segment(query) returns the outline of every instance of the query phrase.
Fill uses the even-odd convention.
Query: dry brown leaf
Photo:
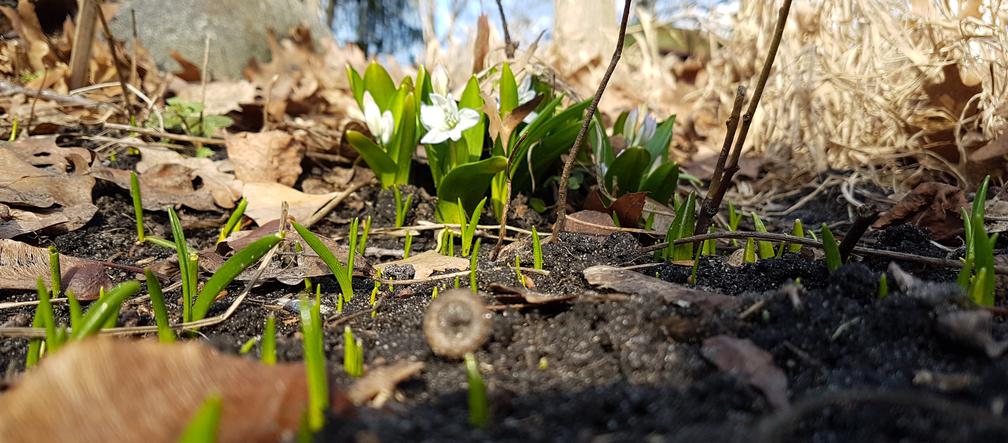
[[[276,182],[288,186],[292,186],[302,172],[301,161],[305,153],[305,146],[295,141],[292,136],[282,131],[273,130],[265,132],[243,132],[235,134],[228,134],[226,138],[226,146],[228,157],[234,166],[236,177],[245,182]]]
[[[487,53],[489,52],[489,21],[486,14],[481,14],[477,21],[477,30],[473,45],[473,61],[472,74],[477,75],[483,70]]]
[[[961,209],[967,206],[967,202],[960,188],[943,183],[933,182],[926,182],[919,185],[885,213],[873,224],[874,228],[879,229],[904,223],[910,223],[929,230],[936,241],[946,241],[951,240],[962,234]]]
[[[28,372],[14,387],[0,397],[0,440],[11,443],[47,441],[106,442],[113,436],[116,441],[149,442],[176,441],[206,397],[214,393],[221,395],[223,405],[217,442],[276,441],[293,436],[301,422],[307,403],[306,373],[302,364],[282,364],[267,366],[253,360],[223,355],[200,343],[162,344],[150,340],[132,341],[96,338],[72,344],[43,360],[38,368]],[[332,403],[335,409],[343,412],[351,408],[343,394],[334,393]]]
[[[296,220],[303,223],[311,217],[314,213],[339,194],[336,192],[324,194],[307,194],[290,187],[278,183],[266,182],[249,182],[244,185],[243,194],[248,201],[245,215],[253,219],[259,226],[279,217],[283,203],[288,202],[288,214]]]
[[[0,151],[0,203],[9,206],[6,217],[0,218],[0,238],[8,238],[50,227],[56,227],[66,230],[78,229],[90,220],[98,209],[92,202],[91,191],[96,180],[88,174],[91,155],[88,150],[79,148],[60,148],[55,143],[55,137],[46,136],[13,142]]]
[[[216,81],[207,83],[204,97],[204,89],[200,83],[182,83],[176,91],[176,95],[183,100],[190,102],[203,103],[204,107],[204,112],[210,115],[222,115],[232,111],[241,111],[241,103],[251,103],[255,101],[256,93],[256,87],[248,81],[243,80],[239,81]]]
[[[436,272],[442,272],[452,270],[467,270],[469,267],[469,260],[461,257],[449,256],[442,255],[434,251],[425,251],[418,254],[412,255],[408,258],[375,265],[375,268],[383,271],[387,266],[394,265],[411,265],[415,271],[413,278],[418,280],[427,278]]]
[[[567,215],[567,221],[564,225],[564,231],[576,233],[598,235],[606,235],[619,231],[614,224],[611,216],[602,212],[591,210],[583,210],[572,214]]]
[[[775,365],[771,354],[757,346],[750,339],[741,339],[725,335],[718,335],[704,340],[701,350],[702,355],[722,371],[737,377],[761,391],[773,407],[780,409],[787,408],[789,404],[787,393],[787,378],[783,371]]]
[[[399,361],[388,365],[370,369],[362,378],[355,381],[347,390],[347,398],[355,405],[360,406],[374,399],[375,407],[380,407],[382,403],[392,395],[397,384],[414,376],[420,372],[425,365],[421,362]]]
[[[180,204],[199,210],[216,210],[220,208],[232,208],[241,195],[241,182],[236,180],[233,175],[223,172],[219,163],[206,158],[185,157],[173,151],[154,148],[139,148],[142,158],[136,167],[140,180],[144,209],[164,210],[165,206]],[[113,182],[125,189],[129,189],[129,172],[107,168],[96,168],[96,176]]]
[[[37,288],[37,281],[41,276],[46,287],[50,287],[51,283],[48,277],[50,273],[48,249],[33,246],[10,239],[0,239],[0,289],[10,289],[33,290]],[[112,283],[105,272],[105,265],[97,261],[60,254],[60,265],[62,276],[62,286],[68,291],[73,291],[79,300],[93,300],[97,298],[102,287],[111,289]]]
[[[672,283],[652,277],[627,269],[603,265],[596,265],[583,270],[583,275],[590,285],[628,294],[633,294],[648,297],[659,297],[670,303],[676,303],[683,302],[703,307],[719,309],[731,309],[740,305],[742,301],[738,298],[692,288]]]

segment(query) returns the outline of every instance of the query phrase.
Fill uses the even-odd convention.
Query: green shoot
[[[276,353],[276,322],[274,314],[267,316],[261,342],[261,360],[263,364],[270,365],[275,365],[277,360]]]
[[[18,130],[19,122],[18,118],[15,117],[13,120],[10,134],[8,138],[8,142],[12,143],[17,140],[17,134]]]
[[[713,256],[717,254],[717,239],[709,239],[703,241],[701,247],[701,255],[706,256]],[[710,234],[715,232],[715,228],[712,226],[708,228],[708,233]]]
[[[837,270],[842,264],[837,241],[836,240],[828,226],[824,222],[821,227],[821,235],[824,249],[827,268],[830,272]]]
[[[460,287],[460,278],[457,274],[454,278],[453,282],[453,286],[455,289],[459,289]]]
[[[371,314],[373,319],[376,315],[376,311],[375,309],[377,301],[377,296],[380,289],[380,283],[377,279],[381,279],[381,270],[377,270],[376,278],[373,284],[373,288],[370,295],[369,303],[372,309]]]
[[[404,253],[403,259],[409,258],[411,253],[413,237],[411,232],[407,231],[405,236]]]
[[[796,237],[805,237],[805,233],[803,225],[800,219],[795,219],[794,222],[791,234]],[[802,246],[801,244],[793,243],[788,245],[788,251],[794,254],[800,253]]]
[[[352,265],[346,266],[339,262],[331,250],[321,241],[319,237],[297,222],[292,222],[292,225],[304,241],[319,257],[327,265],[339,284],[342,296],[338,301],[340,308],[343,300],[349,302],[353,297],[352,276],[353,270]],[[349,257],[354,257],[352,248]]]
[[[759,259],[766,259],[774,257],[775,254],[772,242],[767,241],[759,241],[758,244]],[[762,233],[769,233],[762,220],[754,211],[751,214],[754,226],[756,231]]]
[[[655,218],[655,213],[653,212],[648,215],[648,216],[645,221],[645,223],[643,229],[648,230],[648,231],[652,230]]]
[[[170,223],[172,230],[180,270],[182,294],[183,312],[182,322],[188,322],[192,321],[192,314],[191,310],[193,301],[194,289],[192,286],[192,282],[189,277],[191,274],[189,268],[190,264],[188,248],[179,217],[173,208],[169,207],[168,210]]]
[[[694,193],[691,193],[684,202],[677,207],[675,217],[668,229],[665,240],[668,245],[662,254],[662,258],[668,260],[689,260],[693,258],[693,243],[688,243],[677,245],[673,242],[687,236],[692,235],[695,221],[696,198]]]
[[[219,394],[210,394],[197,411],[193,415],[179,439],[179,443],[212,443],[217,441],[222,410],[222,396]]]
[[[218,294],[242,272],[261,258],[285,237],[285,232],[277,232],[259,238],[235,253],[225,261],[215,273],[206,281],[198,295],[192,309],[192,320],[201,320],[205,317]]]
[[[399,187],[393,187],[393,191],[395,199],[395,227],[398,228],[402,227],[405,223],[407,215],[412,203],[413,195],[408,195],[404,201]]]
[[[878,289],[877,295],[879,299],[884,299],[889,296],[889,291],[887,277],[887,273],[882,273],[879,278]]]
[[[351,377],[357,378],[363,376],[363,347],[361,339],[355,338],[350,327],[346,326],[344,329],[344,371]]]
[[[78,328],[81,323],[82,317],[82,309],[79,301],[72,290],[67,290],[66,293],[68,303],[70,318],[70,324],[71,330]]]
[[[227,239],[231,234],[235,232],[238,228],[248,204],[247,198],[243,197],[242,198],[222,228],[216,243],[220,243]]]
[[[114,319],[118,317],[119,310],[123,302],[128,298],[137,293],[140,289],[139,281],[129,280],[118,285],[107,293],[104,298],[99,299],[95,304],[92,304],[82,318],[80,328],[73,330],[72,339],[80,339],[95,334],[107,324],[109,323],[109,319]]]
[[[49,260],[51,276],[51,295],[58,296],[61,292],[61,278],[62,280],[59,253],[55,246],[49,246],[48,250],[49,252]]]
[[[136,223],[137,235],[137,244],[145,243],[145,231],[143,223],[143,211],[140,186],[136,171],[131,171],[130,176],[130,192],[132,199],[133,206]]]
[[[259,340],[259,337],[251,337],[240,347],[239,352],[240,355],[244,355],[248,354]]]
[[[37,309],[41,314],[42,322],[46,331],[46,344],[47,352],[54,352],[59,348],[61,344],[56,332],[57,327],[49,292],[45,286],[42,279],[40,277],[37,281],[37,290],[39,303]]]
[[[313,431],[317,431],[322,428],[325,418],[325,412],[328,408],[329,392],[323,343],[323,332],[319,304],[310,302],[306,294],[302,293],[299,302],[299,308],[302,325],[304,356],[309,394],[308,420],[309,428]]]
[[[533,265],[534,269],[540,270],[544,269],[543,268],[542,248],[540,238],[535,227],[533,225],[532,230],[532,240],[533,254],[534,260]]]
[[[485,196],[477,205],[467,223],[466,221],[465,211],[459,198],[458,205],[459,217],[461,225],[460,227],[461,235],[461,256],[466,257],[470,255],[476,228],[479,222],[484,205],[487,202]]]
[[[349,241],[348,256],[346,262],[347,274],[351,276],[355,265],[355,257],[357,252],[358,236],[359,219],[355,218],[349,225],[348,240]],[[347,298],[348,301],[352,299],[352,295]]]
[[[368,241],[368,236],[371,229],[372,221],[372,217],[368,216],[365,221],[363,230],[360,236],[358,247],[358,251],[361,255],[365,254],[367,239]]]
[[[163,343],[171,343],[175,341],[174,331],[170,328],[167,310],[160,283],[156,276],[150,270],[145,268],[144,271],[149,295],[158,331],[159,341]]]
[[[994,245],[997,239],[997,234],[988,237],[984,223],[982,208],[981,213],[975,214],[972,220],[972,237],[974,253],[973,262],[974,274],[968,292],[973,301],[982,306],[993,306],[995,301],[995,267],[993,251]]]
[[[448,235],[447,250],[447,255],[450,256],[454,256],[455,249],[454,242],[454,235],[449,231]]]
[[[484,427],[489,424],[489,408],[485,384],[476,359],[472,353],[466,353],[464,357],[468,386],[468,398],[469,420],[470,425],[477,427]]]
[[[737,211],[732,202],[728,201],[728,214],[729,218],[728,225],[728,229],[731,233],[737,231],[741,220],[742,216],[741,212]],[[738,240],[734,239],[732,241],[734,246],[737,247],[739,246]]]
[[[478,292],[477,277],[478,254],[481,244],[481,239],[477,239],[472,252],[470,256],[470,273],[469,271],[470,286],[471,290],[474,294]]]
[[[746,239],[745,247],[743,253],[743,263],[755,263],[757,258],[755,247],[755,242],[753,238],[750,237]]]
[[[37,364],[41,357],[42,344],[43,340],[40,338],[30,338],[25,364],[25,368],[31,368]],[[44,326],[44,320],[40,309],[36,308],[32,323],[32,327],[39,328]]]
[[[431,298],[432,301],[437,299],[439,287],[436,286],[432,289]]]
[[[189,285],[193,292],[192,302],[190,311],[192,316],[191,320],[198,320],[202,318],[197,316],[195,313],[194,307],[197,299],[196,292],[199,288],[198,284],[199,272],[199,258],[198,253],[189,251],[188,262],[187,268],[188,274],[185,278],[189,280]]]

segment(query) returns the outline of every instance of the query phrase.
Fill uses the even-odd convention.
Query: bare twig
[[[138,50],[140,43],[135,9],[131,8],[130,10],[131,16],[132,40],[131,65],[130,66],[130,77],[129,84],[138,84],[138,72],[137,68]]]
[[[92,7],[96,10],[96,14],[102,26],[103,32],[108,45],[117,76],[117,78],[120,84],[124,102],[125,109],[130,121],[135,121],[132,105],[132,101],[127,86],[127,79],[123,72],[117,51],[114,38],[110,30],[106,19],[98,3],[93,3]]]
[[[48,72],[48,68],[46,68],[43,74],[42,81],[39,86],[38,93],[34,97],[30,109],[30,114],[23,131],[30,134],[30,130],[35,116],[36,105],[38,100],[41,95],[42,88],[45,84],[47,80]],[[17,134],[14,135],[17,137]]]
[[[354,192],[369,182],[358,181],[345,190],[335,196],[321,208],[314,213],[304,224],[305,227],[310,227],[326,216],[330,212],[339,204]]]
[[[153,129],[128,125],[107,122],[103,124],[104,128],[109,129],[133,132],[145,135],[165,138],[193,143],[197,143],[217,145],[224,145],[226,141],[220,138],[214,138],[200,137],[181,134],[177,134],[160,131]]]
[[[726,140],[719,158],[719,166],[721,158],[728,158],[720,174],[713,175],[707,197],[702,205],[703,209],[697,218],[694,233],[699,234],[706,232],[725,195],[734,175],[739,170],[738,161],[750,127],[768,78],[778,50],[791,5],[792,0],[785,0],[779,11],[772,41],[761,71],[753,96],[741,121],[741,125],[730,153],[724,152],[728,145],[731,134],[726,135]],[[736,105],[740,101],[737,94]]]
[[[37,89],[29,88],[4,80],[0,79],[0,96],[7,96],[19,94],[23,94],[29,97],[36,97],[70,106],[77,106],[89,108],[98,108],[115,109],[115,106],[81,97],[61,94],[48,89]]]
[[[612,58],[592,101],[587,109],[580,129],[573,144],[570,149],[565,160],[558,191],[557,210],[557,220],[553,227],[551,240],[556,239],[566,220],[567,188],[569,179],[575,160],[587,133],[593,117],[610,78],[614,71],[621,56],[625,38],[627,24],[630,12],[631,0],[625,0],[617,42]]]
[[[68,86],[72,89],[78,88],[84,85],[87,79],[90,62],[96,24],[96,12],[98,8],[98,0],[83,0],[78,2],[79,6],[75,24],[74,43],[71,51],[70,70],[71,75]]]
[[[517,48],[517,44],[513,42],[509,30],[501,0],[496,0],[501,20],[505,41],[505,53],[508,59],[512,59]]]
[[[870,226],[878,219],[880,213],[873,205],[867,204],[856,207],[857,217],[838,247],[841,258],[841,262],[846,262],[857,243]]]
[[[737,89],[735,99],[730,116],[726,123],[726,135],[714,170],[712,174],[707,196],[702,201],[694,233],[699,234],[705,233],[710,222],[717,213],[721,202],[714,203],[714,197],[720,187],[721,180],[731,147],[734,140],[745,99],[746,91],[745,85],[739,85]]]

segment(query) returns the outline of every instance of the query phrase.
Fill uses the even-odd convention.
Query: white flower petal
[[[387,144],[391,136],[395,130],[395,124],[393,116],[390,111],[385,111],[382,115],[382,120],[381,124],[382,130],[381,135],[382,143]]]
[[[432,106],[428,105],[421,105],[421,121],[428,130],[433,130],[437,128],[444,128],[446,125],[446,116],[442,108],[435,105]]]
[[[449,137],[449,133],[436,128],[429,131],[424,135],[420,142],[423,144],[435,144],[440,143],[444,141]]]
[[[434,93],[442,96],[448,94],[448,83],[449,81],[446,69],[442,65],[438,65],[434,70],[431,76],[431,80],[432,88]]]
[[[434,93],[431,93],[429,96],[433,105],[439,108],[445,109],[448,105],[448,102],[452,101],[449,94],[448,96]]]
[[[470,128],[479,123],[481,116],[477,111],[469,108],[464,108],[459,111],[457,122],[454,128],[460,130],[465,130]]]

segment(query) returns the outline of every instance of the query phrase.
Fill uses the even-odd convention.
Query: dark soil
[[[484,429],[473,429],[467,422],[466,376],[462,362],[433,356],[420,328],[434,283],[381,291],[385,299],[376,316],[353,314],[371,310],[368,300],[373,283],[367,278],[355,278],[356,295],[341,316],[329,313],[324,344],[335,386],[347,386],[354,381],[342,372],[343,326],[348,324],[363,341],[366,366],[412,358],[426,364],[418,377],[401,384],[394,398],[379,408],[361,408],[354,417],[332,417],[319,439],[327,442],[374,438],[384,441],[611,441],[748,442],[773,433],[785,441],[844,442],[1008,442],[1004,407],[1008,390],[1008,357],[992,358],[946,339],[935,329],[935,315],[959,306],[930,304],[896,289],[885,299],[877,299],[877,284],[889,261],[867,258],[828,274],[824,264],[797,254],[732,268],[721,256],[701,260],[696,273],[697,287],[743,299],[741,309],[711,312],[632,294],[628,299],[603,298],[583,280],[582,270],[596,264],[622,265],[651,263],[651,255],[640,253],[638,239],[626,233],[600,237],[567,233],[543,247],[547,276],[529,274],[538,292],[577,295],[574,301],[499,308],[494,314],[491,337],[476,353],[491,397],[492,423]],[[795,403],[868,390],[871,395],[802,409],[802,416],[782,420],[760,391],[733,375],[722,372],[700,355],[702,340],[720,333],[748,339],[771,354],[788,379],[789,397]],[[134,227],[127,193],[104,185],[96,191],[99,213],[84,229],[51,237],[41,236],[20,239],[38,245],[55,244],[66,254],[131,264],[148,257],[163,259],[172,254],[156,247],[132,247]],[[242,344],[260,334],[267,314],[278,314],[278,354],[280,360],[297,361],[303,356],[296,314],[273,307],[279,297],[295,297],[302,287],[268,283],[256,288],[228,322],[202,331],[211,345],[226,353],[237,353]],[[340,237],[351,217],[372,214],[375,228],[392,223],[392,194],[369,188],[362,191],[363,210],[340,209],[318,225],[319,234]],[[896,227],[870,236],[876,247],[935,256],[947,255],[930,243],[926,233],[909,227]],[[493,284],[519,286],[508,256],[498,264],[489,259],[492,241],[484,238],[478,278],[484,292]],[[0,340],[0,366],[11,379],[22,370],[27,341],[5,337]],[[220,220],[221,215],[182,211],[192,222],[186,233],[194,247],[210,247],[217,233],[213,222],[199,228],[196,219]],[[660,263],[639,272],[684,285],[690,277],[691,268]],[[154,323],[148,305],[140,303],[124,305],[119,324],[139,325]],[[953,280],[955,272],[901,262],[907,271],[930,280]],[[0,311],[0,324],[26,326],[31,322],[31,309]],[[417,192],[410,222],[433,219],[432,203]],[[923,372],[960,377],[964,382],[952,387],[921,383]],[[151,212],[145,220],[155,235],[168,236],[165,214]],[[324,303],[331,308],[337,286],[331,276],[312,280],[322,285]],[[372,236],[368,245],[401,250],[401,240]],[[414,240],[414,252],[434,248],[433,230]],[[800,278],[797,304],[779,288]],[[994,338],[1008,339],[1008,324],[995,316]],[[5,293],[3,301],[34,299],[33,293]],[[754,314],[740,319],[740,312],[756,303],[766,303]],[[168,294],[171,313],[179,313],[175,292]],[[233,295],[216,304],[211,316],[225,309]],[[111,271],[114,281],[132,277],[123,271]],[[528,247],[521,252],[523,263],[531,263]],[[443,291],[454,283],[446,279],[437,283]],[[498,303],[492,295],[480,294],[490,305]],[[979,409],[985,414],[961,413]]]

